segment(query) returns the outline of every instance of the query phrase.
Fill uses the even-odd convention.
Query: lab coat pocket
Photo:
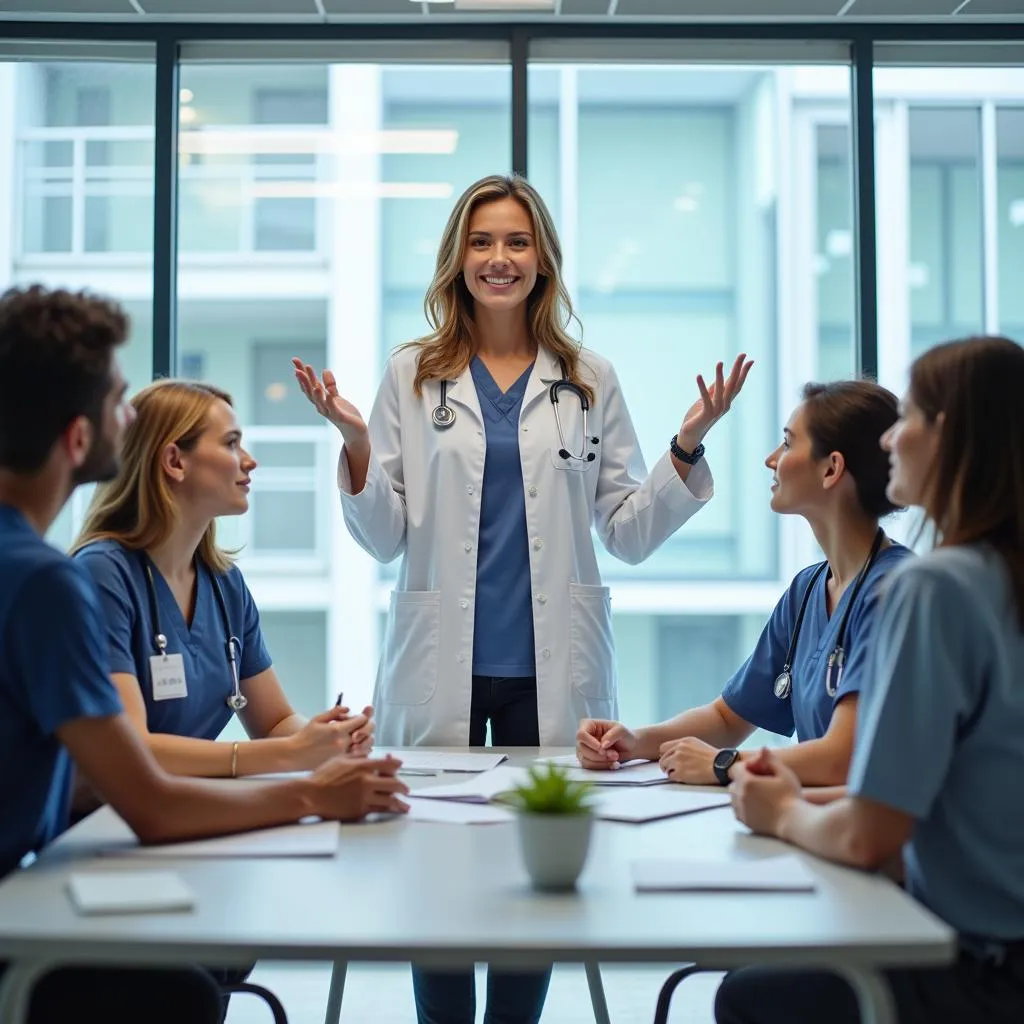
[[[583,697],[604,700],[613,700],[615,695],[615,676],[614,649],[611,614],[610,592],[608,587],[570,583],[570,648],[572,685]]]
[[[573,458],[565,458],[560,454],[561,448],[560,443],[549,449],[552,463],[555,469],[565,472],[586,473],[599,463],[599,452],[597,446],[591,446],[590,450],[596,457],[590,461]],[[573,451],[574,456],[580,451],[578,447]]]
[[[434,696],[438,679],[438,658],[440,623],[440,591],[394,591],[391,596],[382,662],[383,701],[390,704],[415,705],[427,703]]]

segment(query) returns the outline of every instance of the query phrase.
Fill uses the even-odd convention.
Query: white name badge
[[[183,657],[179,652],[170,654],[150,656],[151,676],[154,702],[171,699],[179,699],[187,697],[187,690]]]

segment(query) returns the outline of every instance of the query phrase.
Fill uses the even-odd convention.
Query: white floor
[[[416,1024],[408,965],[356,965],[349,968],[341,1017],[342,1024]],[[259,963],[251,979],[272,989],[284,1003],[291,1024],[323,1024],[331,971],[329,965],[269,963]],[[605,967],[601,968],[612,1024],[651,1024],[658,992],[671,967]],[[594,1019],[583,967],[570,964],[556,967],[541,1024],[593,1024]],[[712,1004],[721,974],[701,974],[689,978],[677,989],[670,1016],[670,1024],[713,1024]],[[264,1003],[252,996],[234,996],[226,1024],[270,1024],[271,1016]],[[482,971],[478,971],[478,993],[482,998]],[[482,1005],[478,999],[478,1020],[482,1019]]]

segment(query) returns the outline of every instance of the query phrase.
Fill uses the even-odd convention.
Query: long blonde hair
[[[177,525],[178,515],[176,505],[161,464],[161,452],[170,443],[186,451],[194,448],[206,426],[210,409],[217,400],[233,404],[227,392],[208,384],[164,378],[141,390],[131,401],[137,416],[125,432],[121,469],[116,478],[98,487],[92,501],[83,527],[72,548],[72,553],[97,540],[113,539],[132,550],[144,550],[163,543]],[[215,523],[211,521],[202,538],[196,554],[211,571],[223,574],[234,564],[229,554],[216,545]]]
[[[468,187],[455,204],[440,241],[434,277],[424,299],[424,312],[433,332],[409,344],[421,349],[413,386],[418,397],[426,381],[457,378],[469,364],[475,352],[473,300],[461,273],[466,250],[469,224],[473,211],[480,205],[506,198],[516,199],[530,217],[539,254],[538,279],[527,301],[528,328],[532,340],[563,361],[569,379],[579,385],[592,401],[594,396],[592,384],[580,376],[580,345],[566,330],[575,315],[561,276],[562,254],[553,220],[538,192],[521,176],[488,175]]]

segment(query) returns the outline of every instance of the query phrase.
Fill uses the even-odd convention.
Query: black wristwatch
[[[677,442],[677,435],[673,435],[670,442],[670,451],[675,457],[686,464],[693,465],[701,459],[705,453],[705,446],[700,442],[691,454],[682,449]]]
[[[713,768],[716,778],[720,785],[727,786],[730,784],[729,770],[734,763],[739,759],[739,751],[733,748],[725,748],[718,751],[715,756],[713,763]]]

